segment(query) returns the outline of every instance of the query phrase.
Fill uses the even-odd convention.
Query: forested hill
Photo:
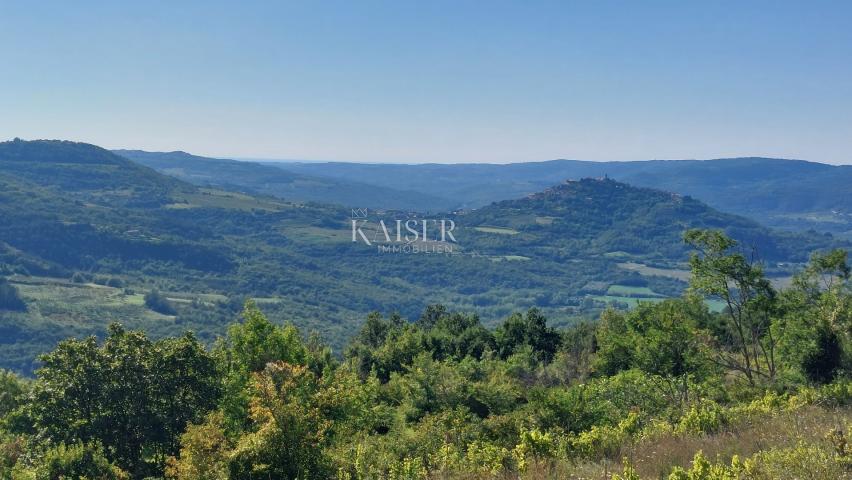
[[[79,200],[106,206],[158,207],[166,203],[178,192],[187,192],[195,190],[183,182],[160,174],[149,168],[130,161],[107,150],[88,144],[54,140],[23,141],[17,139],[7,142],[0,142],[0,174],[11,175],[20,181],[27,182],[42,188],[46,193],[73,194]]]
[[[452,220],[457,226],[452,254],[381,253],[376,246],[352,241],[350,207],[304,203],[184,183],[92,145],[55,141],[13,141],[0,144],[0,348],[0,367],[31,373],[36,355],[50,349],[63,337],[105,334],[108,323],[115,320],[158,337],[192,329],[203,342],[213,342],[247,299],[252,297],[275,322],[291,321],[307,332],[316,332],[339,351],[370,311],[395,312],[415,319],[427,305],[440,303],[459,311],[476,311],[485,325],[494,326],[513,313],[538,306],[555,325],[568,325],[582,318],[592,318],[609,305],[623,308],[680,294],[685,286],[687,250],[682,241],[683,230],[690,227],[720,227],[771,262],[768,273],[775,276],[787,275],[813,250],[838,244],[832,237],[821,235],[779,235],[741,217],[720,213],[696,200],[607,180],[572,181],[526,198],[498,203],[473,211],[426,218]],[[378,221],[417,220],[425,217],[401,212],[370,212],[367,234],[374,235]]]
[[[248,162],[200,157],[181,152],[147,152],[135,150],[116,150],[119,154],[165,173],[196,184],[230,187],[296,201],[312,201],[378,209],[396,209],[434,212],[481,207],[497,201],[522,197],[545,189],[563,180],[607,176],[632,185],[648,187],[692,196],[722,211],[745,216],[771,227],[799,231],[814,229],[852,237],[852,166],[837,166],[805,161],[755,157],[706,160],[665,160],[597,162],[573,160],[557,160],[508,164],[379,164],[332,162]]]
[[[4,219],[0,229],[0,258],[8,270],[44,275],[69,275],[75,271],[97,270],[102,265],[111,263],[118,270],[141,267],[144,262],[178,262],[193,268],[218,270],[228,268],[232,263],[220,251],[201,244],[198,240],[212,235],[212,231],[202,225],[184,222],[168,215],[169,207],[182,199],[200,195],[196,187],[156,172],[96,146],[64,141],[14,141],[0,143],[0,210]]]
[[[771,261],[806,261],[808,252],[825,247],[833,241],[829,235],[802,235],[773,231],[747,218],[718,211],[691,197],[652,189],[635,187],[607,178],[597,178],[566,182],[520,199],[501,201],[471,212],[463,217],[463,224],[502,227],[519,234],[498,236],[499,243],[506,248],[545,248],[555,255],[567,251],[575,255],[620,255],[638,257],[655,262],[683,261],[688,249],[681,240],[683,231],[692,228],[720,229],[740,241],[742,248]]]
[[[630,184],[690,195],[722,211],[747,216],[769,226],[800,230],[812,228],[852,235],[852,166],[835,166],[805,161],[752,157],[708,160],[665,160],[597,162],[573,160],[558,160],[497,165],[493,164],[428,164],[416,165],[362,164],[337,162],[317,163],[277,163],[273,165],[292,172],[415,190],[427,186],[431,194],[453,200],[461,207],[475,208],[497,201],[520,197],[539,191],[567,178],[601,177],[605,175]]]

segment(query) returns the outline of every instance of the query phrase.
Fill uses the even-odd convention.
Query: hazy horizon
[[[607,159],[595,160],[576,158],[525,159],[516,161],[496,162],[481,161],[440,162],[421,161],[423,162],[350,160],[340,159],[304,159],[282,158],[264,158],[242,157],[222,155],[204,155],[183,150],[147,150],[136,148],[124,148],[109,149],[114,151],[125,150],[137,150],[152,153],[184,153],[197,156],[214,159],[264,163],[349,163],[403,165],[424,165],[428,164],[451,165],[469,165],[473,164],[506,165],[520,163],[539,163],[557,161],[571,161],[605,163],[624,162],[669,161],[702,161],[733,160],[757,158],[786,161],[801,161],[839,166],[849,164],[834,164],[806,159],[771,157],[756,155],[743,155],[732,157],[695,158],[655,158],[633,159]]]
[[[763,155],[742,155],[730,157],[695,158],[653,158],[631,159],[593,159],[571,158],[524,159],[516,161],[493,162],[485,161],[467,161],[445,162],[419,161],[382,161],[331,159],[311,159],[248,157],[231,156],[227,155],[205,154],[179,149],[169,150],[150,150],[132,147],[117,147],[113,148],[87,141],[64,138],[28,138],[14,137],[0,141],[0,142],[18,139],[25,141],[70,141],[91,144],[112,151],[141,151],[149,153],[181,153],[194,156],[218,160],[229,160],[260,163],[345,163],[387,165],[505,165],[524,163],[541,163],[559,161],[568,161],[602,163],[622,163],[657,161],[667,162],[690,161],[708,161],[731,160],[760,159],[816,163],[835,166],[849,166],[851,164],[823,162],[808,159],[772,157]]]

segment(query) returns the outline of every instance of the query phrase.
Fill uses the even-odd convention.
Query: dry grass
[[[748,457],[759,451],[775,448],[792,448],[801,442],[822,444],[831,449],[825,437],[829,431],[839,428],[844,431],[852,421],[852,408],[828,409],[812,406],[747,423],[732,426],[718,434],[698,436],[665,435],[640,441],[635,445],[622,449],[621,455],[629,460],[643,479],[665,478],[674,466],[688,467],[696,452],[701,451],[709,458],[728,464],[733,456]],[[578,465],[567,478],[582,479],[608,479],[613,469],[620,470],[619,462],[611,461],[604,464],[594,464]]]
[[[792,448],[801,442],[821,445],[830,450],[831,446],[825,437],[828,432],[838,428],[845,432],[848,425],[852,424],[852,408],[833,409],[811,406],[748,423],[731,426],[724,431],[712,435],[696,436],[667,434],[641,440],[633,445],[624,447],[614,458],[592,463],[573,464],[563,460],[541,461],[532,464],[522,475],[506,471],[496,476],[484,474],[453,474],[439,473],[429,478],[436,480],[540,480],[563,479],[586,480],[609,480],[613,474],[622,472],[621,458],[627,458],[636,469],[642,479],[666,479],[674,466],[688,468],[696,452],[701,451],[712,461],[729,463],[733,456],[748,457],[760,451],[776,448]]]

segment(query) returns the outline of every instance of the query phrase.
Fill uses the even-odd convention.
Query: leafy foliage
[[[17,409],[22,404],[29,389],[29,384],[11,372],[0,369],[0,420]]]
[[[35,480],[47,480],[68,478],[100,480],[122,480],[130,478],[128,474],[107,460],[104,455],[103,449],[97,444],[88,444],[78,443],[70,445],[61,444],[46,451],[41,459],[30,469],[21,469],[14,473],[19,478],[31,478]]]
[[[36,432],[52,441],[69,443],[97,441],[104,445],[106,456],[127,471],[137,474],[161,467],[168,455],[177,454],[178,438],[188,423],[197,422],[216,404],[219,388],[213,359],[190,333],[182,337],[152,342],[142,333],[127,331],[115,324],[101,346],[94,338],[63,341],[53,353],[42,356],[43,365],[32,387],[31,399],[27,404],[27,413]]]
[[[749,261],[742,252],[731,252],[738,243],[716,230],[689,230],[684,235],[684,240],[700,252],[691,254],[690,263],[692,270],[691,287],[694,291],[720,300],[725,304],[726,337],[722,340],[733,349],[732,353],[725,349],[719,349],[718,362],[726,368],[739,370],[753,385],[759,376],[774,382],[777,371],[776,351],[778,347],[778,334],[772,330],[772,319],[776,293],[771,284],[765,277],[761,265]]]
[[[4,470],[31,477],[38,471],[66,472],[89,471],[98,478],[141,478],[151,474],[179,480],[251,478],[411,478],[517,475],[525,478],[564,477],[577,465],[610,462],[654,439],[735,438],[724,432],[816,406],[845,409],[852,405],[852,385],[837,368],[833,382],[817,389],[806,385],[807,366],[797,357],[779,357],[778,377],[756,376],[753,383],[711,362],[720,348],[735,353],[737,345],[724,341],[726,312],[712,313],[697,297],[644,304],[628,313],[607,310],[597,328],[553,329],[537,309],[510,316],[492,332],[475,317],[432,304],[412,323],[397,315],[370,315],[339,363],[314,337],[307,340],[291,325],[275,325],[249,300],[241,318],[208,354],[191,335],[155,341],[115,325],[101,345],[94,339],[66,341],[46,357],[29,394],[26,386],[10,375],[3,390],[11,392],[6,425],[18,433],[0,442]],[[744,452],[743,460],[713,462],[697,453],[691,465],[664,464],[668,478],[773,478],[803,462],[821,478],[842,478],[848,450],[842,433],[831,433],[831,445],[814,443]],[[771,321],[788,349],[807,336],[788,334],[789,318],[818,319],[830,311],[836,320],[848,318],[846,280],[836,274],[830,284],[814,285],[805,272],[793,286],[772,297]],[[620,478],[645,478],[642,471],[627,463]],[[848,341],[836,330],[845,363]],[[808,272],[826,268],[818,254]],[[842,273],[846,261],[836,261],[830,269]]]

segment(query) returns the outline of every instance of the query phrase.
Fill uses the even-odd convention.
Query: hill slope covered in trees
[[[623,162],[593,162],[573,160],[559,160],[498,165],[484,164],[450,164],[401,165],[336,163],[279,163],[271,164],[292,172],[415,190],[425,187],[432,194],[455,201],[458,207],[476,208],[497,201],[520,197],[540,191],[565,179],[607,176],[626,183],[689,195],[725,212],[746,216],[768,226],[797,230],[816,229],[850,235],[852,224],[852,166],[835,166],[805,161],[764,158],[736,158],[712,160],[658,160]]]
[[[181,152],[168,153],[116,150],[120,154],[170,175],[200,184],[226,185],[297,201],[309,200],[355,207],[428,211],[433,212],[482,207],[493,202],[521,197],[538,192],[564,180],[607,176],[629,184],[658,189],[696,198],[722,211],[748,217],[768,226],[796,231],[815,229],[852,237],[852,167],[830,165],[813,162],[756,157],[707,160],[666,160],[594,162],[573,160],[558,160],[499,165],[491,164],[375,164],[332,162],[240,162],[194,156]],[[286,171],[283,176],[272,168]]]
[[[293,479],[405,480],[510,478],[528,480],[608,478],[615,480],[766,480],[789,479],[835,480],[852,478],[847,428],[852,422],[852,384],[849,379],[852,290],[847,251],[836,250],[815,256],[788,289],[777,290],[770,285],[759,266],[737,251],[735,243],[716,230],[690,230],[685,237],[691,247],[692,294],[658,303],[644,303],[628,313],[607,309],[598,321],[555,330],[538,309],[513,313],[489,331],[475,313],[457,312],[431,304],[415,319],[371,313],[340,359],[314,337],[307,339],[293,325],[276,325],[251,301],[215,346],[207,350],[191,332],[158,341],[114,323],[105,338],[66,339],[46,355],[34,381],[0,371],[0,479],[62,478],[208,480]],[[702,300],[707,297],[723,300],[733,308],[714,314]]]
[[[192,328],[203,342],[212,342],[247,297],[255,299],[275,321],[292,321],[306,331],[316,331],[339,351],[367,313],[375,310],[415,317],[429,304],[441,303],[459,311],[477,311],[486,325],[493,325],[512,312],[539,306],[556,326],[595,316],[609,303],[625,308],[641,299],[652,301],[679,295],[685,285],[683,230],[693,227],[720,227],[773,262],[769,274],[786,274],[807,258],[808,252],[838,244],[830,236],[777,234],[743,218],[721,213],[697,201],[611,181],[593,180],[566,183],[541,194],[439,219],[454,222],[457,241],[451,254],[393,254],[352,239],[350,208],[297,202],[193,185],[158,173],[95,146],[54,141],[0,143],[0,214],[0,271],[27,308],[0,311],[0,365],[30,373],[36,356],[66,336],[104,334],[111,319],[159,337]],[[401,212],[369,211],[367,233],[375,238],[380,219],[388,224],[425,218]]]

